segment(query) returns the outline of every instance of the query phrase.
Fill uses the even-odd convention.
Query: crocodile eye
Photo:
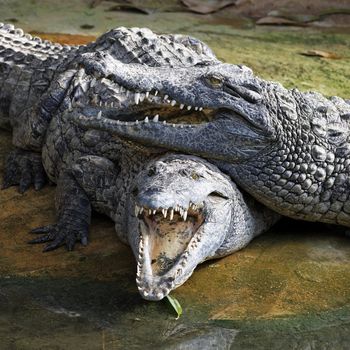
[[[221,77],[217,76],[208,76],[210,77],[206,77],[206,79],[209,85],[215,88],[218,88],[222,86],[223,79]]]

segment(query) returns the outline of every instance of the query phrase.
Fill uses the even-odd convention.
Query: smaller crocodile
[[[260,204],[247,194],[243,194],[232,181],[215,166],[202,159],[193,156],[174,154],[155,159],[137,176],[131,191],[129,213],[134,211],[135,215],[128,215],[128,239],[137,260],[137,286],[143,298],[150,300],[160,300],[172,290],[182,284],[190,277],[197,265],[204,261],[228,255],[243,248],[255,237],[270,228],[278,220],[279,215]]]
[[[64,243],[71,250],[77,238],[86,246],[92,209],[107,215],[115,222],[115,229],[118,236],[123,242],[131,246],[137,261],[137,285],[142,297],[149,300],[160,300],[188,279],[197,265],[208,259],[216,258],[230,254],[244,247],[256,236],[265,231],[275,223],[279,216],[254,200],[249,195],[241,193],[234,183],[215,166],[206,161],[194,156],[174,154],[168,154],[148,160],[138,167],[138,172],[130,172],[120,177],[120,169],[112,162],[104,158],[95,156],[85,156],[78,159],[71,169],[65,169],[57,183],[56,200],[58,219],[56,224],[37,228],[31,232],[45,234],[33,240],[29,243],[44,243],[52,241],[44,250],[51,250]]]

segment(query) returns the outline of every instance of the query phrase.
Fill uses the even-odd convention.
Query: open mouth
[[[139,252],[137,264],[137,276],[136,280],[139,291],[145,299],[159,300],[168,294],[175,286],[175,280],[181,279],[183,272],[183,268],[186,266],[189,255],[197,246],[201,239],[201,232],[200,228],[204,222],[205,216],[203,203],[199,204],[190,203],[189,208],[184,208],[178,205],[168,208],[149,208],[135,205],[135,215],[139,222]],[[161,284],[162,288],[158,288]]]
[[[193,106],[186,103],[161,91],[154,89],[147,91],[136,91],[128,89],[114,81],[106,78],[97,78],[93,76],[85,76],[87,80],[84,91],[77,89],[73,92],[73,105],[83,106],[88,105],[96,108],[96,113],[101,117],[126,123],[151,122],[157,122],[181,124],[196,124],[208,122],[215,117],[216,110],[202,106]],[[89,85],[89,89],[85,88]]]

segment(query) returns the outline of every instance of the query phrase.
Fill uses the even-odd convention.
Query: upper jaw
[[[191,203],[188,208],[176,205],[167,208],[163,207],[145,207],[135,204],[135,215],[139,221],[139,234],[137,264],[137,272],[136,281],[138,289],[143,298],[150,300],[160,300],[170,293],[169,292],[184,282],[192,272],[195,266],[191,269],[190,261],[198,245],[202,238],[202,232],[200,228],[202,224],[199,220],[198,224],[194,224],[194,232],[184,249],[173,256],[171,252],[164,252],[167,254],[166,258],[173,262],[172,266],[164,271],[157,271],[152,266],[152,250],[154,243],[154,238],[155,232],[152,232],[150,225],[146,224],[150,217],[161,216],[166,220],[176,222],[176,220],[185,222],[190,220],[188,212],[191,215],[195,214],[199,216],[205,213],[204,203],[197,204]]]
[[[214,207],[210,201],[195,204],[191,203],[191,208],[181,208],[175,205],[174,208],[168,208],[165,214],[164,213],[164,208],[145,208],[138,205],[135,208],[136,217],[139,221],[139,229],[137,241],[138,249],[135,253],[137,262],[137,272],[136,281],[139,292],[144,299],[151,300],[160,300],[166,296],[173,290],[185,282],[191,275],[196,266],[205,260],[214,257],[216,252],[225,238],[230,220],[215,222],[218,212],[224,213],[225,217],[230,218],[231,210],[230,206],[226,205],[228,199],[223,199],[223,201]],[[152,251],[154,239],[144,220],[140,216],[146,212],[153,214],[156,210],[156,215],[165,215],[169,218],[176,213],[184,220],[188,220],[193,210],[199,212],[203,217],[203,221],[198,224],[194,229],[191,238],[184,244],[185,248],[178,254],[173,259],[169,268],[164,271],[156,271],[152,266]]]

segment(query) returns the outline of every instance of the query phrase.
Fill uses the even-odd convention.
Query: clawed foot
[[[65,245],[68,251],[72,251],[76,242],[76,241],[80,241],[85,247],[88,243],[88,226],[82,225],[79,227],[74,227],[66,223],[59,223],[55,224],[41,227],[34,229],[29,233],[38,234],[45,234],[38,238],[32,240],[27,243],[34,244],[44,243],[52,241],[48,244],[47,244],[43,250],[43,252],[46,252],[57,249],[59,247]]]
[[[24,193],[33,184],[36,191],[42,189],[47,181],[47,177],[44,169],[42,163],[41,155],[34,152],[27,151],[21,150],[15,150],[10,153],[6,159],[5,168],[5,173],[3,179],[2,189],[5,189],[11,186],[15,185],[19,185],[19,192]]]

